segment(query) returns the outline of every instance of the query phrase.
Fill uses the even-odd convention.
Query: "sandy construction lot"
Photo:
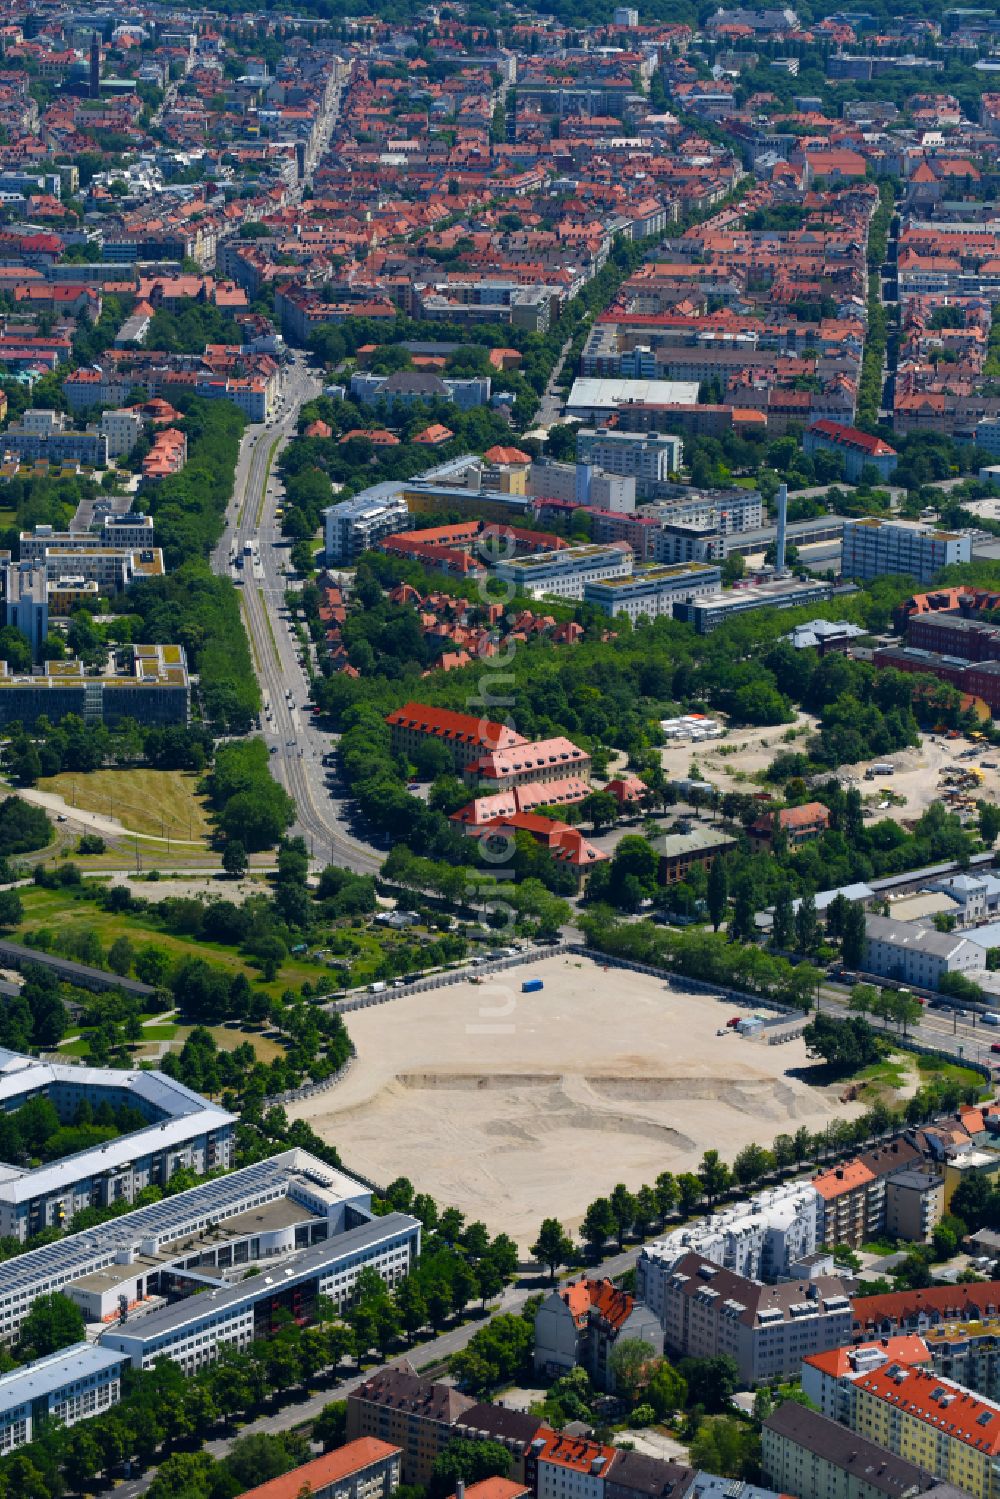
[[[723,792],[734,790],[750,793],[758,789],[756,778],[781,751],[804,752],[808,736],[816,730],[818,720],[799,710],[793,723],[765,728],[748,727],[731,730],[721,738],[699,742],[687,740],[673,742],[659,750],[663,772],[668,779],[686,779],[693,764],[697,764],[701,778],[712,783]],[[795,738],[786,742],[785,736],[790,730],[797,731]],[[710,716],[725,722],[724,715],[710,713]]]
[[[714,997],[677,994],[656,979],[557,954],[476,985],[471,982],[390,1001],[346,1016],[358,1055],[345,1080],[329,1093],[288,1107],[289,1117],[302,1117],[341,1151],[346,1166],[384,1183],[402,1173],[437,1199],[512,1235],[527,1248],[543,1216],[555,1214],[568,1226],[577,1226],[588,1203],[622,1179],[634,1189],[663,1170],[691,1170],[711,1145],[730,1160],[749,1141],[769,1142],[775,1134],[804,1125],[816,1131],[840,1108],[834,1095],[785,1074],[807,1063],[802,1040],[775,1047],[717,1031],[734,1009]],[[543,992],[523,995],[519,986],[525,976],[543,978]]]

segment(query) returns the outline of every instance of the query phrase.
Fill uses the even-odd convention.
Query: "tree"
[[[794,929],[794,919],[791,887],[785,882],[776,896],[773,909],[771,943],[775,949],[786,951],[791,947]]]
[[[704,1152],[697,1174],[702,1186],[704,1194],[710,1205],[729,1188],[731,1177],[729,1167],[722,1160],[717,1150],[709,1149]]]
[[[222,863],[225,873],[231,877],[240,878],[246,873],[248,866],[248,861],[246,849],[240,840],[234,838],[227,841],[223,850]]]
[[[977,804],[980,835],[988,849],[993,847],[1000,832],[1000,808],[995,804],[981,800]]]
[[[801,953],[810,954],[818,944],[819,932],[815,900],[812,894],[808,894],[800,900],[798,908],[795,913],[795,935],[797,948]]]
[[[757,1182],[770,1171],[774,1169],[775,1159],[773,1153],[752,1142],[742,1149],[734,1159],[733,1174],[740,1186],[749,1186]]]
[[[851,990],[848,1006],[852,1012],[863,1015],[873,1012],[879,997],[878,990],[874,985],[864,983],[854,984]]]
[[[707,1358],[690,1357],[680,1360],[677,1368],[687,1385],[689,1406],[699,1406],[710,1413],[728,1410],[732,1394],[739,1388],[740,1377],[739,1369],[734,1359],[727,1355],[719,1355]]]
[[[665,1359],[660,1359],[651,1371],[645,1387],[644,1398],[652,1407],[658,1421],[668,1421],[675,1411],[683,1409],[688,1401],[687,1383],[679,1372]]]
[[[111,971],[122,976],[126,976],[130,973],[135,957],[135,950],[132,943],[127,936],[121,935],[112,943],[107,955],[107,965]]]
[[[16,890],[0,891],[0,927],[10,928],[19,925],[24,915],[24,908],[19,895]]]
[[[728,874],[725,861],[718,857],[712,861],[708,875],[706,897],[708,912],[714,931],[718,931],[724,919],[728,905],[729,891]]]
[[[844,965],[851,970],[863,967],[866,949],[866,919],[863,905],[859,902],[850,902],[843,916],[841,939],[841,952]]]
[[[533,1321],[515,1314],[501,1313],[493,1318],[475,1333],[467,1348],[452,1356],[449,1370],[461,1383],[478,1394],[498,1385],[511,1382],[525,1373],[534,1341]]]
[[[72,1300],[61,1292],[44,1293],[35,1299],[21,1324],[18,1336],[18,1350],[23,1359],[40,1358],[84,1339],[84,1321],[81,1311]]]
[[[609,1359],[609,1368],[613,1381],[613,1391],[622,1394],[631,1404],[635,1404],[645,1384],[656,1354],[651,1345],[638,1338],[620,1338],[615,1344]]]
[[[325,1405],[313,1424],[312,1431],[313,1440],[320,1442],[325,1451],[330,1451],[343,1445],[346,1439],[347,1405],[346,1400],[336,1400]]]
[[[307,1461],[310,1455],[308,1441],[294,1431],[275,1434],[254,1433],[239,1438],[233,1443],[225,1460],[225,1466],[236,1481],[244,1488],[253,1487],[281,1476]]]
[[[688,1172],[680,1175],[677,1179],[678,1195],[681,1213],[685,1218],[690,1217],[701,1202],[703,1197],[703,1186],[698,1176]]]
[[[571,1264],[573,1256],[573,1246],[558,1220],[550,1217],[543,1220],[535,1243],[531,1247],[530,1252],[538,1262],[547,1266],[549,1271],[550,1283],[554,1283],[556,1270],[559,1265]]]
[[[418,1277],[410,1275],[402,1281],[394,1293],[402,1327],[406,1334],[408,1343],[412,1345],[414,1334],[427,1323],[429,1314],[427,1301],[421,1290]]]
[[[616,1223],[609,1200],[605,1198],[598,1198],[588,1206],[581,1227],[581,1236],[592,1251],[595,1258],[599,1256],[607,1241],[615,1233]]]
[[[840,1021],[820,1012],[802,1033],[810,1052],[819,1056],[832,1068],[841,1073],[848,1074],[855,1072],[877,1060],[880,1053],[877,1035],[862,1016],[856,1014]]]
[[[759,1459],[760,1439],[753,1427],[731,1416],[716,1416],[699,1424],[690,1448],[690,1461],[695,1467],[726,1477],[739,1479],[756,1476]]]
[[[637,1211],[636,1199],[622,1182],[614,1187],[609,1200],[612,1215],[615,1225],[615,1233],[619,1250],[623,1250],[625,1237],[634,1224]]]
[[[429,1490],[434,1499],[454,1494],[459,1480],[468,1485],[494,1476],[505,1477],[510,1473],[511,1455],[501,1443],[488,1440],[477,1441],[464,1438],[453,1438],[433,1462]]]

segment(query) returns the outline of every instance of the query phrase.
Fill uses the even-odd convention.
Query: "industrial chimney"
[[[786,483],[782,483],[779,488],[776,542],[775,571],[778,576],[784,576],[786,569],[785,561],[786,543],[787,503],[788,496]]]

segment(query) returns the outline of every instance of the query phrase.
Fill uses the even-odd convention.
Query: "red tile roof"
[[[401,1454],[401,1448],[372,1437],[363,1437],[246,1492],[240,1499],[297,1499],[304,1491],[312,1493],[337,1483],[371,1465]]]

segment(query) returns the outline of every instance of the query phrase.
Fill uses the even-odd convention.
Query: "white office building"
[[[407,1275],[419,1256],[421,1227],[419,1221],[401,1212],[376,1217],[369,1213],[363,1221],[295,1253],[278,1266],[265,1267],[231,1285],[219,1280],[213,1288],[102,1333],[101,1346],[125,1354],[135,1369],[151,1369],[158,1359],[169,1358],[190,1375],[215,1360],[223,1346],[245,1349],[253,1341],[271,1335],[289,1314],[297,1320],[310,1317],[320,1297],[327,1298],[343,1311],[351,1304],[359,1276],[366,1269],[375,1269],[391,1291]],[[206,1277],[195,1273],[191,1289],[200,1289]]]
[[[971,562],[971,537],[914,522],[865,517],[845,520],[843,530],[842,570],[843,577],[867,580],[880,576],[898,574],[912,576],[922,583],[931,583],[944,566]]]
[[[67,1427],[105,1411],[120,1401],[122,1371],[128,1361],[119,1352],[79,1342],[0,1376],[0,1457],[31,1442],[37,1434],[40,1421],[52,1421]]]
[[[277,1297],[288,1280],[282,1266],[298,1253],[324,1244],[338,1251],[332,1293],[347,1298],[363,1263],[398,1264],[397,1243],[382,1245],[383,1228],[409,1242],[406,1228],[372,1215],[370,1189],[297,1147],[220,1177],[7,1260],[0,1278],[0,1340],[12,1342],[33,1301],[43,1292],[61,1290],[80,1307],[87,1321],[107,1323],[122,1311],[157,1306],[164,1297],[242,1283],[250,1266],[279,1266],[270,1288]],[[374,1224],[374,1238],[348,1239],[350,1231]]]
[[[371,549],[386,536],[411,528],[412,521],[400,486],[392,481],[374,486],[349,499],[338,502],[324,509],[325,551],[327,563],[353,562],[362,552]]]
[[[942,933],[919,922],[907,922],[885,917],[869,915],[866,920],[865,972],[919,987],[936,990],[944,974],[986,969],[986,949],[961,932]]]
[[[583,598],[585,587],[589,584],[630,575],[633,567],[632,550],[626,543],[605,546],[588,544],[511,559],[498,563],[493,570],[494,575],[511,583],[519,594],[537,598],[548,596],[576,599]]]
[[[232,1165],[235,1116],[165,1074],[153,1071],[103,1069],[45,1062],[0,1048],[0,1110],[14,1111],[30,1098],[47,1097],[65,1123],[71,1122],[82,1102],[96,1108],[105,1100],[115,1107],[127,1105],[139,1111],[148,1122],[145,1127],[79,1153],[34,1168],[9,1165],[0,1166],[0,1234],[24,1241],[46,1228],[67,1226],[78,1211],[132,1200],[146,1185],[164,1186],[181,1166],[202,1174]],[[6,1301],[0,1296],[0,1337],[6,1336]]]
[[[624,614],[634,623],[642,617],[652,620],[662,615],[672,616],[674,604],[716,592],[721,585],[721,572],[718,566],[696,563],[673,566],[656,566],[640,569],[631,575],[587,583],[583,592],[584,599],[612,618]]]

